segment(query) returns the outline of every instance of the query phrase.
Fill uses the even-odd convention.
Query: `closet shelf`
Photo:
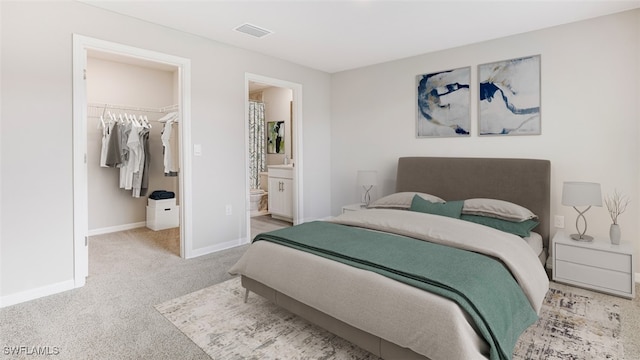
[[[122,105],[99,103],[88,103],[88,112],[87,114],[88,118],[99,118],[106,115],[107,111],[116,112],[127,112],[137,116],[140,115],[145,115],[154,119],[173,111],[177,111],[179,107],[177,104],[167,106],[159,108],[151,108]]]

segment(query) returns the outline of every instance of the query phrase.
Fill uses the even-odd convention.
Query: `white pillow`
[[[464,205],[462,211],[463,214],[492,217],[515,222],[520,222],[537,218],[537,216],[528,209],[516,204],[506,201],[494,199],[478,198],[473,199],[468,199],[464,201]]]
[[[414,196],[417,195],[426,200],[431,202],[438,203],[445,203],[445,201],[439,197],[424,193],[414,192],[400,192],[385,196],[370,203],[368,208],[380,208],[403,209],[410,209],[412,201]]]

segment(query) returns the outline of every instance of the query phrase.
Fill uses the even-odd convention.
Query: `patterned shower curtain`
[[[250,162],[249,175],[250,185],[252,189],[256,189],[260,188],[260,180],[259,173],[266,170],[266,150],[265,141],[266,143],[265,132],[264,103],[252,101],[249,101],[249,152]]]

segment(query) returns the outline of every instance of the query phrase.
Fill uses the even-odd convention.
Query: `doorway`
[[[185,150],[190,149],[190,102],[188,93],[190,78],[190,60],[173,56],[74,34],[73,39],[73,85],[74,143],[73,148],[74,162],[74,273],[75,287],[84,286],[88,272],[89,203],[87,158],[88,150],[88,127],[94,126],[96,122],[88,123],[89,104],[87,94],[87,74],[88,52],[99,53],[103,57],[125,58],[131,63],[155,64],[156,67],[173,69],[176,79],[175,110],[180,118],[179,127],[179,159],[180,169],[177,178],[180,203],[178,219],[180,226],[180,257],[189,258],[191,251],[191,186],[191,162],[190,153]],[[153,111],[152,107],[142,109],[129,109],[130,113],[136,110]]]
[[[179,170],[179,126],[177,95],[177,67],[89,49],[87,60],[87,96],[88,102],[87,127],[88,221],[89,236],[99,235],[146,227],[154,231],[164,231],[156,235],[166,238],[168,243],[177,242],[168,247],[179,257],[179,215],[180,198],[178,178]],[[173,198],[160,201],[154,200],[153,191],[164,190],[165,198],[173,194]],[[170,237],[163,234],[172,233]]]
[[[246,74],[245,79],[246,88],[245,93],[246,114],[245,118],[246,164],[247,173],[246,182],[247,211],[246,216],[248,242],[252,240],[252,217],[263,225],[267,219],[270,223],[272,216],[275,226],[287,225],[283,219],[295,225],[303,222],[302,189],[302,123],[301,106],[302,86],[298,84],[253,74]],[[288,170],[291,174],[291,180],[283,180],[290,184],[291,190],[290,198],[286,198],[287,215],[275,214],[262,204],[259,199],[272,205],[274,198],[270,196],[283,194],[273,194],[273,184],[267,185],[265,181],[274,182],[268,178],[268,165],[286,165],[292,166]],[[255,105],[264,105],[265,116],[262,125],[264,129],[261,140],[255,140]],[[255,143],[263,141],[264,159],[256,166]],[[276,128],[281,131],[282,139],[277,135]],[[264,195],[257,194],[256,190],[264,191]],[[267,224],[269,228],[274,224]],[[268,106],[274,111],[269,111]],[[282,185],[278,188],[282,191]]]

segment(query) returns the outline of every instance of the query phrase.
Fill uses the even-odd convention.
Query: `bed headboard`
[[[493,198],[512,202],[528,208],[539,217],[540,224],[534,230],[542,236],[545,249],[549,249],[550,219],[550,161],[533,159],[479,158],[414,157],[401,157],[398,162],[396,192],[412,191],[428,193],[446,200],[462,200],[472,198]]]

